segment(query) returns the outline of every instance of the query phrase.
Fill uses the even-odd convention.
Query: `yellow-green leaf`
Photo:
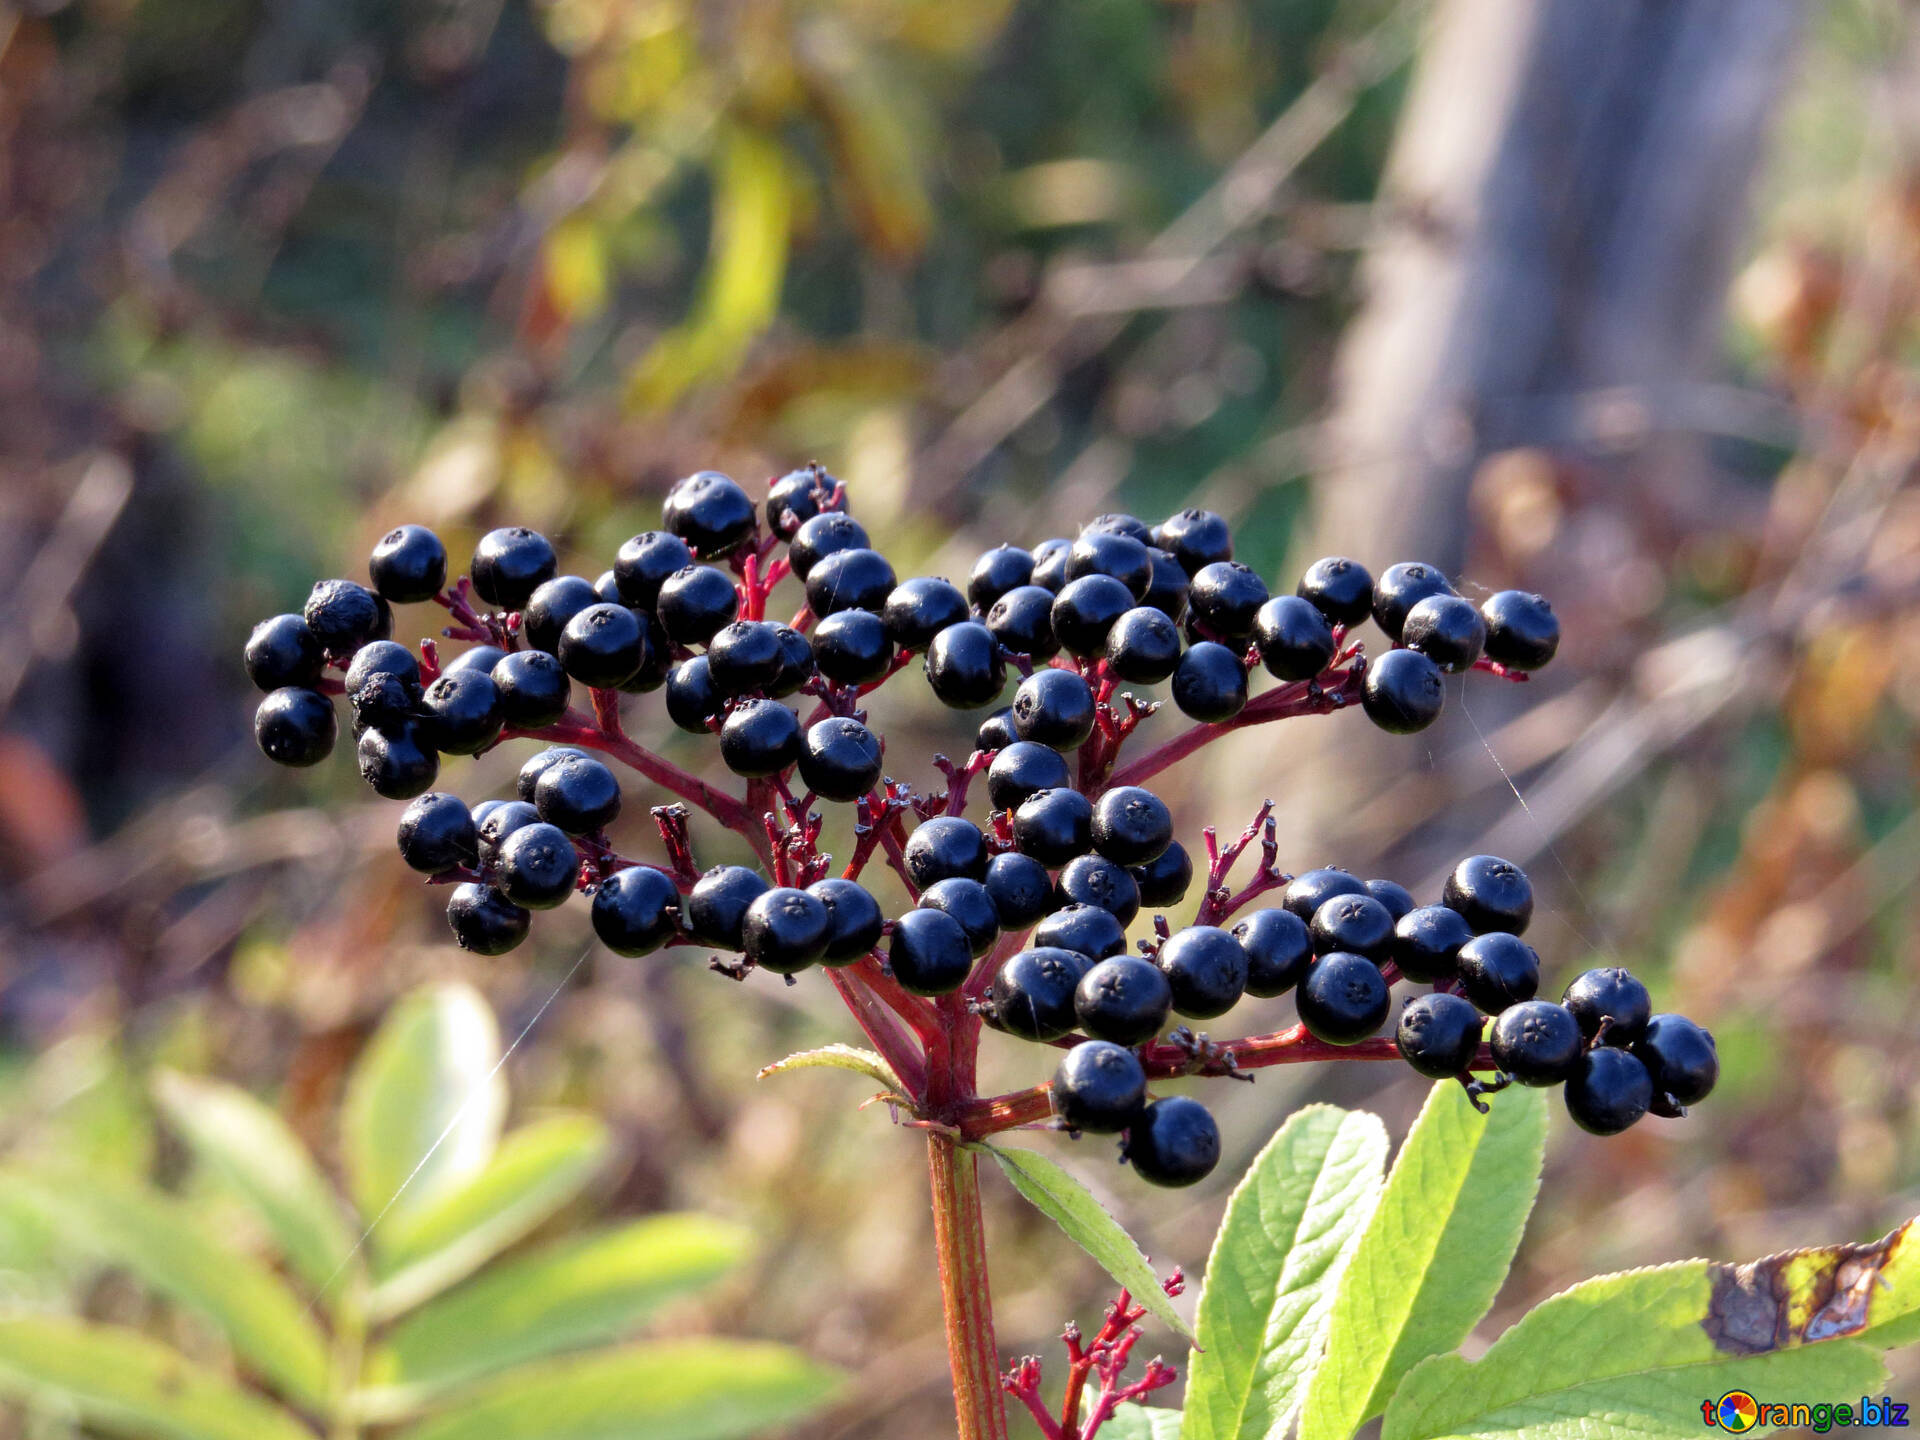
[[[1135,1403],[1123,1403],[1102,1426],[1098,1433],[1100,1440],[1182,1440],[1182,1412],[1151,1407]]]
[[[866,1075],[875,1080],[892,1092],[904,1094],[904,1087],[882,1056],[871,1050],[837,1042],[815,1049],[796,1053],[762,1068],[756,1077],[762,1079],[796,1070],[812,1068],[836,1068]]]

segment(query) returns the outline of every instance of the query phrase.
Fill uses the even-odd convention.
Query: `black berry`
[[[528,801],[488,801],[474,808],[479,863],[483,870],[491,872],[498,863],[501,851],[507,838],[518,829],[539,822],[538,810]]]
[[[834,683],[842,685],[860,685],[876,681],[887,675],[896,652],[880,616],[867,611],[841,611],[821,621],[811,634],[815,662],[821,674]]]
[[[877,901],[869,891],[855,881],[835,877],[819,881],[806,888],[828,908],[830,925],[822,962],[830,966],[849,964],[867,955],[879,944],[885,924],[884,916]]]
[[[1331,897],[1316,910],[1309,927],[1315,954],[1325,954],[1341,951],[1362,955],[1378,963],[1387,958],[1395,928],[1394,919],[1385,907],[1369,895],[1349,895]]]
[[[1375,584],[1371,612],[1373,620],[1390,639],[1397,643],[1402,640],[1402,628],[1409,612],[1418,603],[1432,596],[1451,596],[1457,593],[1438,567],[1416,562],[1395,564],[1384,571]]]
[[[1364,957],[1338,951],[1315,959],[1297,986],[1296,1003],[1301,1022],[1316,1039],[1335,1045],[1352,1045],[1375,1034],[1389,1015],[1390,990],[1378,967]]]
[[[514,830],[501,845],[493,878],[504,895],[512,902],[528,909],[548,909],[562,903],[573,893],[581,862],[569,838],[557,827],[540,821]]]
[[[1584,1054],[1565,1083],[1564,1098],[1569,1113],[1577,1125],[1595,1135],[1607,1136],[1621,1133],[1643,1117],[1654,1099],[1653,1084],[1646,1066],[1631,1052],[1611,1047],[1599,1047]]]
[[[981,723],[976,731],[974,749],[982,753],[995,754],[1017,742],[1011,726],[1011,706],[1005,706],[993,712]]]
[[[832,928],[831,915],[824,901],[800,888],[779,887],[764,891],[749,904],[742,921],[742,945],[747,958],[759,967],[780,974],[793,974],[812,966],[823,957]]]
[[[368,729],[357,741],[357,765],[362,779],[378,794],[387,799],[410,799],[430,789],[438,774],[438,754],[422,737],[418,726],[410,722],[384,729]]]
[[[404,862],[414,870],[433,876],[477,860],[477,838],[471,811],[457,796],[431,791],[412,800],[403,812],[397,830],[397,843]]]
[[[1110,575],[1094,574],[1070,581],[1056,595],[1050,613],[1053,634],[1060,645],[1077,657],[1092,658],[1104,654],[1109,633],[1119,617],[1136,605],[1135,595],[1125,584]]]
[[[602,830],[619,815],[622,789],[612,771],[599,760],[586,756],[568,756],[547,767],[537,779],[532,800],[542,819],[570,835],[586,835]]]
[[[1609,1045],[1631,1048],[1643,1037],[1651,1016],[1651,998],[1645,985],[1624,968],[1612,967],[1588,970],[1574,980],[1564,992],[1562,1003],[1575,1017],[1585,1038]]]
[[[1129,868],[1140,890],[1142,905],[1150,907],[1167,907],[1180,903],[1191,884],[1194,872],[1191,856],[1179,842],[1174,841],[1154,860]]]
[[[683,540],[700,556],[712,558],[727,555],[750,537],[756,526],[755,506],[745,490],[728,476],[714,471],[699,471],[677,482],[669,492],[662,511],[662,526]]]
[[[984,625],[971,621],[949,627],[934,638],[926,651],[925,672],[930,687],[943,704],[956,709],[976,709],[993,703],[1004,689],[1006,674],[1000,647]]]
[[[734,951],[742,949],[742,929],[746,912],[753,900],[770,888],[768,882],[755,871],[742,866],[722,865],[709,870],[696,882],[681,906],[687,932],[700,943]]]
[[[693,553],[682,539],[664,531],[649,531],[632,537],[621,546],[616,556],[614,572],[621,599],[627,604],[651,610],[655,608],[664,583],[671,575],[694,564]]]
[[[932,577],[915,577],[900,583],[887,595],[881,613],[890,639],[901,649],[923,650],[942,630],[971,618],[966,596],[948,580]]]
[[[557,573],[557,559],[552,546],[545,536],[525,527],[509,527],[488,532],[477,545],[468,570],[474,591],[488,604],[507,610],[519,609],[527,603],[536,589]]]
[[[596,935],[609,949],[626,957],[650,954],[675,935],[678,920],[679,892],[670,877],[645,865],[620,870],[600,883],[595,889],[591,905],[591,920]]]
[[[1075,749],[1091,735],[1095,721],[1095,702],[1091,686],[1077,673],[1062,669],[1044,668],[1023,680],[1017,689],[1011,706],[1014,730],[1021,739],[1043,744],[1061,752]]]
[[[492,887],[475,883],[462,883],[454,888],[448,904],[448,920],[458,944],[467,951],[486,956],[495,956],[507,953],[522,943],[529,931],[531,918],[527,909],[513,903]]]
[[[1584,1050],[1580,1025],[1566,1007],[1538,999],[1520,1002],[1502,1011],[1494,1021],[1489,1038],[1492,1056],[1498,1068],[1523,1085],[1543,1087],[1561,1083],[1572,1073]]]
[[[1052,882],[1046,868],[1031,857],[1014,852],[1006,852],[993,857],[989,863],[985,884],[1003,929],[1013,930],[1024,929],[1034,924],[1054,908]]]
[[[1110,911],[1087,905],[1072,905],[1056,911],[1041,921],[1034,931],[1033,940],[1035,945],[1070,949],[1095,961],[1123,953],[1126,946],[1126,929]]]
[[[723,713],[724,700],[712,678],[708,658],[700,654],[679,662],[669,672],[666,685],[666,709],[671,722],[680,729],[696,734],[707,734],[711,723]]]
[[[1289,882],[1283,894],[1283,907],[1306,923],[1310,923],[1317,910],[1328,900],[1338,895],[1365,895],[1365,885],[1356,877],[1339,867],[1325,867],[1301,873]]]
[[[825,557],[811,568],[805,583],[808,605],[816,616],[825,616],[849,609],[861,609],[880,613],[897,580],[893,567],[879,552],[869,549],[840,550]]]
[[[1017,740],[998,750],[988,767],[987,780],[990,803],[995,810],[1014,810],[1031,796],[1043,790],[1068,787],[1072,781],[1068,763],[1058,751],[1036,742]]]
[[[958,922],[966,934],[971,955],[976,959],[986,954],[998,939],[1000,928],[998,911],[984,883],[969,878],[951,877],[928,886],[919,897],[918,905],[941,911]]]
[[[1383,879],[1370,879],[1363,883],[1366,893],[1383,905],[1396,923],[1415,908],[1414,898],[1408,890],[1395,882]]]
[[[775,635],[780,647],[781,663],[768,688],[768,694],[776,699],[798,692],[813,677],[817,669],[812,643],[806,635],[786,625],[775,626]]]
[[[1182,657],[1172,677],[1172,695],[1178,709],[1190,718],[1207,723],[1219,723],[1233,718],[1245,707],[1248,697],[1248,676],[1240,657],[1226,645],[1204,640],[1191,646]]]
[[[830,801],[851,802],[870,791],[881,778],[882,754],[880,741],[867,726],[851,718],[830,717],[816,723],[806,732],[797,764],[802,783],[815,794]]]
[[[814,566],[829,555],[847,550],[868,548],[869,538],[864,528],[845,511],[828,511],[805,521],[794,535],[788,550],[790,566],[796,578],[805,584]]]
[[[1394,1040],[1401,1055],[1417,1073],[1436,1079],[1451,1078],[1465,1073],[1478,1053],[1484,1019],[1471,1003],[1456,995],[1442,992],[1412,998],[1403,1009]]]
[[[1104,791],[1094,808],[1091,834],[1094,848],[1104,857],[1121,865],[1143,865],[1157,858],[1172,843],[1173,823],[1169,808],[1156,794],[1140,786],[1122,786]]]
[[[391,613],[385,602],[365,587],[343,579],[320,581],[313,587],[302,613],[305,622],[324,650],[335,656],[345,655],[371,640],[386,638],[391,629]]]
[[[1150,1102],[1129,1129],[1124,1156],[1137,1175],[1154,1185],[1180,1187],[1196,1184],[1214,1170],[1221,1155],[1221,1138],[1216,1121],[1202,1103],[1187,1096],[1170,1096]]]
[[[1136,600],[1145,594],[1151,579],[1152,569],[1149,546],[1133,536],[1111,531],[1087,530],[1073,543],[1068,552],[1066,571],[1069,581],[1092,575],[1110,575],[1126,586]]]
[[[1223,929],[1198,924],[1175,932],[1160,947],[1156,962],[1169,981],[1175,1012],[1190,1018],[1207,1019],[1223,1015],[1239,1001],[1245,990],[1249,967],[1247,955],[1237,939]]]
[[[1297,986],[1313,960],[1313,949],[1307,924],[1286,909],[1271,908],[1256,911],[1239,921],[1231,930],[1248,957],[1247,993],[1258,998],[1274,998]]]
[[[257,745],[269,759],[281,765],[300,767],[314,766],[330,754],[337,735],[337,717],[329,699],[317,691],[290,686],[274,690],[263,699],[255,712],[254,731]]]
[[[1148,587],[1141,597],[1141,605],[1158,610],[1177,623],[1182,618],[1188,607],[1190,584],[1187,573],[1173,557],[1164,551],[1156,549],[1150,552],[1152,568]]]
[[[784,655],[778,627],[766,621],[736,621],[718,630],[708,643],[707,656],[711,677],[721,693],[730,697],[769,689],[782,670]]]
[[[1311,679],[1327,668],[1337,649],[1329,623],[1319,609],[1297,596],[1279,596],[1262,605],[1255,618],[1254,634],[1261,661],[1271,675],[1288,682]]]
[[[570,678],[556,657],[539,650],[513,652],[496,663],[490,673],[498,690],[501,716],[506,725],[519,729],[539,729],[555,723],[567,712],[571,696]]]
[[[1160,683],[1173,674],[1182,652],[1182,644],[1177,626],[1171,617],[1156,607],[1140,606],[1124,612],[1114,623],[1107,636],[1106,657],[1110,670],[1121,680],[1142,684]]]
[[[1230,643],[1243,644],[1254,634],[1257,617],[1269,598],[1268,587],[1252,569],[1238,562],[1224,561],[1206,565],[1193,576],[1188,597],[1190,618],[1203,626],[1210,637]]]
[[[1130,1047],[1152,1039],[1163,1027],[1174,1005],[1170,982],[1158,966],[1140,957],[1118,954],[1101,960],[1085,970],[1072,997],[1073,1011],[1080,1027],[1091,1037]]]
[[[1443,905],[1415,908],[1396,923],[1394,940],[1387,954],[1406,978],[1416,981],[1432,982],[1450,978],[1457,972],[1457,958],[1460,950],[1473,936],[1472,929],[1458,912]]]
[[[534,649],[557,653],[561,633],[573,616],[590,606],[605,603],[595,587],[582,576],[565,575],[545,581],[533,593],[522,610],[522,634]]]
[[[1137,884],[1127,869],[1096,853],[1076,857],[1061,868],[1055,887],[1055,898],[1058,905],[1082,904],[1095,906],[1113,913],[1123,926],[1131,923],[1140,909],[1140,899]]]
[[[1402,640],[1408,647],[1425,655],[1444,671],[1458,672],[1470,669],[1481,656],[1486,630],[1480,612],[1468,601],[1460,597],[1440,595],[1421,600],[1407,614],[1402,631]]]
[[[1373,582],[1370,573],[1355,561],[1342,557],[1328,557],[1315,562],[1304,574],[1297,587],[1296,594],[1316,606],[1331,623],[1352,626],[1369,617],[1373,598]]]
[[[1455,961],[1460,987],[1465,996],[1486,1013],[1496,1014],[1511,1006],[1534,997],[1539,983],[1539,961],[1536,951],[1513,934],[1494,932],[1476,936],[1461,946]]]
[[[469,670],[443,675],[427,687],[422,697],[419,727],[425,743],[444,753],[471,755],[490,747],[498,738],[505,723],[500,692],[491,675]]]
[[[443,589],[447,573],[448,557],[443,543],[432,530],[416,524],[404,524],[390,531],[375,545],[369,560],[369,572],[379,596],[393,604],[421,603],[432,599]]]
[[[815,462],[785,475],[773,483],[763,506],[768,529],[781,538],[790,538],[801,524],[819,514],[826,506],[835,502],[840,493],[840,483]]]
[[[1058,594],[1068,582],[1066,569],[1072,541],[1056,537],[1043,541],[1032,549],[1033,565],[1030,582]]]
[[[970,974],[974,959],[965,931],[958,921],[938,909],[916,908],[896,918],[888,947],[888,964],[896,981],[909,993],[926,996],[944,995],[957,990]]]
[[[1034,792],[1014,810],[1012,826],[1016,848],[1051,868],[1061,866],[1091,848],[1092,806],[1084,795],[1070,788],[1056,788]]]
[[[1008,652],[1026,655],[1035,661],[1044,661],[1058,653],[1060,646],[1053,630],[1052,611],[1055,600],[1053,592],[1036,585],[1021,585],[1000,596],[986,611],[983,621],[990,633]]]
[[[1719,1068],[1716,1045],[1710,1033],[1684,1016],[1671,1013],[1653,1014],[1632,1051],[1648,1070],[1655,1095],[1667,1096],[1675,1105],[1692,1105],[1706,1098],[1718,1080]]]
[[[320,678],[324,664],[324,653],[320,642],[301,615],[284,614],[261,622],[252,632],[244,649],[244,662],[247,674],[254,685],[265,692],[287,687],[312,687]]]
[[[1076,1027],[1075,988],[1089,967],[1086,958],[1074,952],[1055,948],[1025,949],[1006,959],[995,973],[988,996],[999,1029],[1028,1040],[1047,1041],[1067,1034]]]
[[[1441,900],[1446,906],[1460,912],[1474,932],[1503,931],[1518,935],[1525,932],[1535,906],[1531,885],[1523,869],[1511,862],[1494,856],[1476,855],[1459,861],[1445,883]]]
[[[615,688],[629,681],[648,659],[648,638],[635,611],[623,605],[597,603],[579,611],[566,624],[559,640],[558,657],[569,676],[590,687]]]
[[[1013,589],[1030,584],[1033,568],[1033,557],[1030,552],[1015,546],[1004,544],[982,554],[975,563],[969,577],[967,595],[972,605],[982,611],[989,610],[999,598]]]
[[[794,709],[772,699],[750,699],[733,706],[720,731],[720,750],[723,763],[736,775],[751,778],[770,777],[796,763],[804,749],[800,720]]]
[[[1146,1105],[1146,1079],[1143,1067],[1131,1051],[1109,1042],[1095,1040],[1082,1043],[1069,1050],[1057,1069],[1050,1088],[1053,1111],[1069,1128],[1094,1133],[1118,1133],[1132,1124]]]
[[[674,643],[685,646],[707,643],[713,635],[736,617],[739,599],[734,583],[722,571],[708,565],[690,565],[672,573],[660,586],[656,613],[663,628]]]
[[[1414,650],[1393,650],[1371,661],[1366,667],[1362,700],[1365,713],[1376,726],[1393,734],[1412,734],[1426,728],[1438,718],[1444,703],[1444,686],[1441,671],[1430,659]]]
[[[1555,655],[1560,637],[1559,623],[1548,601],[1540,595],[1514,590],[1497,592],[1482,604],[1481,613],[1486,625],[1485,653],[1488,659],[1517,670],[1530,671],[1544,667]]]
[[[1190,577],[1208,565],[1231,560],[1233,551],[1231,531],[1225,519],[1214,512],[1191,508],[1178,512],[1161,523],[1154,535],[1154,543],[1161,549],[1173,555]]]
[[[478,670],[489,674],[508,652],[496,646],[483,644],[473,646],[463,651],[442,667],[443,674],[466,669]]]
[[[905,867],[914,886],[922,891],[942,880],[958,877],[983,881],[987,870],[988,852],[985,837],[973,822],[957,816],[936,816],[921,823],[909,836],[903,848]]]

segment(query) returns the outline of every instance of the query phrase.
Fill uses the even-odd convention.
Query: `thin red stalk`
[[[887,1062],[911,1097],[923,1093],[926,1083],[925,1063],[921,1049],[903,1026],[899,1017],[877,998],[864,978],[844,968],[828,971],[830,980],[863,1033]]]
[[[579,710],[570,709],[560,721],[539,730],[506,730],[500,739],[530,738],[557,744],[572,744],[609,754],[670,792],[708,812],[718,823],[745,836],[759,848],[765,839],[755,834],[749,811],[741,800],[718,789],[634,742],[623,731],[608,733]]]
[[[934,1130],[927,1138],[935,1237],[955,1405],[958,1440],[1005,1440],[1008,1434],[1006,1412],[1000,1386],[975,1151],[960,1147],[951,1136]]]

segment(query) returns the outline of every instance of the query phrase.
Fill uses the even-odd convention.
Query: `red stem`
[[[706,811],[720,824],[743,835],[760,852],[765,842],[752,823],[753,818],[743,801],[716,788],[633,741],[621,730],[609,731],[578,710],[571,708],[559,722],[536,731],[506,730],[500,740],[530,738],[557,744],[573,744],[607,753],[674,794]]]
[[[961,1147],[947,1134],[934,1131],[927,1138],[935,1237],[955,1405],[958,1440],[1007,1440],[1007,1418],[1000,1386],[975,1151]]]

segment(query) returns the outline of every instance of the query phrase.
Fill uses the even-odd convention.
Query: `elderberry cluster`
[[[1465,1076],[1479,1053],[1479,1010],[1495,1012],[1494,1061],[1525,1084],[1565,1079],[1576,1118],[1596,1129],[1631,1106],[1621,1065],[1639,1072],[1640,1110],[1696,1100],[1712,1082],[1687,1021],[1632,1011],[1629,981],[1581,980],[1564,1010],[1532,1001],[1538,964],[1498,897],[1520,872],[1500,861],[1465,861],[1439,907],[1417,908],[1401,887],[1322,869],[1290,881],[1282,907],[1171,931],[1127,954],[1127,929],[1142,911],[1179,904],[1195,869],[1159,796],[1113,773],[1120,744],[1160,707],[1114,688],[1168,682],[1176,708],[1202,723],[1340,708],[1355,699],[1377,726],[1404,734],[1433,723],[1443,704],[1442,672],[1481,669],[1521,677],[1553,658],[1559,626],[1543,598],[1510,590],[1473,605],[1430,564],[1398,564],[1375,579],[1352,559],[1324,558],[1278,598],[1233,553],[1225,520],[1191,509],[1154,525],[1108,514],[1031,552],[1003,545],[979,557],[963,589],[942,578],[900,578],[847,509],[845,487],[816,464],[774,480],[763,506],[726,475],[700,471],[671,489],[659,528],[632,537],[597,581],[560,573],[553,544],[524,527],[488,532],[451,586],[446,546],[428,528],[405,524],[383,537],[369,558],[370,588],[342,578],[316,584],[302,612],[263,621],[245,646],[247,673],[266,694],[254,721],[259,748],[283,765],[317,764],[338,738],[332,695],[347,697],[360,775],[380,796],[408,801],[396,835],[406,864],[451,889],[447,918],[461,946],[498,956],[525,940],[533,913],[587,894],[596,936],[622,956],[693,944],[744,956],[714,967],[734,975],[860,965],[904,997],[965,996],[962,1011],[1012,1036],[1070,1045],[1050,1091],[1055,1117],[1068,1129],[1127,1134],[1127,1159],[1148,1181],[1192,1184],[1218,1160],[1219,1131],[1198,1101],[1148,1098],[1145,1055],[1207,1049],[1182,1026],[1157,1042],[1170,1018],[1216,1019],[1243,998],[1296,992],[1303,1024],[1318,1040],[1349,1046],[1384,1024],[1393,972],[1446,988],[1409,1005],[1399,1046],[1422,1073]],[[949,791],[921,797],[883,773],[883,748],[860,701],[916,657],[937,698],[957,710],[994,708],[1017,671],[1013,698],[983,721],[964,768],[943,759]],[[696,867],[680,805],[653,806],[665,864],[623,858],[607,837],[624,795],[598,751],[618,754],[747,833],[762,818],[772,878],[745,866]],[[745,802],[720,794],[629,741],[619,697],[658,691],[674,727],[715,738],[723,766],[748,782]],[[442,755],[472,755],[518,737],[553,740],[520,767],[513,799],[468,803],[434,788]],[[447,661],[431,639],[416,652],[392,641],[394,605],[439,604],[468,648]],[[818,847],[821,802],[857,805],[856,855],[840,876]],[[892,918],[858,876],[882,846],[914,902]],[[805,596],[791,624],[766,618],[770,592],[790,574]],[[1545,1051],[1554,1024],[1531,1006],[1567,1015],[1579,1041],[1562,1063]],[[1349,631],[1370,617],[1394,647],[1370,661]],[[983,771],[992,814],[983,825],[965,817],[968,784]],[[1255,668],[1284,683],[1250,701]]]

